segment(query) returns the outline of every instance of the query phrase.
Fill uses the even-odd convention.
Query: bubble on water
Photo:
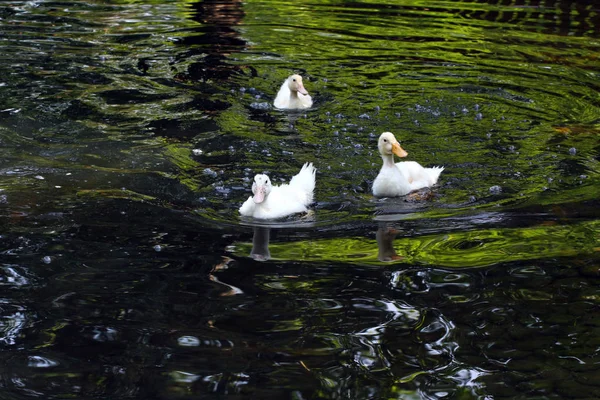
[[[251,108],[259,110],[269,110],[270,108],[270,104],[266,102],[254,102],[250,104],[250,106]],[[259,96],[257,96],[257,99],[261,97]]]
[[[478,111],[480,107],[478,104],[475,104],[474,107],[475,111]]]
[[[483,118],[483,117],[482,113],[477,113],[475,117],[475,120],[482,120]]]
[[[40,175],[36,175],[35,177],[34,175],[34,178],[39,180],[43,180],[45,179],[44,177]]]
[[[343,119],[345,116],[343,114],[339,113],[335,115],[335,118],[338,119]]]
[[[395,115],[398,119],[399,118],[403,115],[401,113],[397,112],[396,111]]]
[[[195,156],[201,155],[203,154],[203,150],[199,149],[193,149],[192,151],[193,155],[197,155]]]
[[[203,174],[214,178],[215,177],[217,176],[217,173],[211,169],[210,168],[206,168],[203,170]]]
[[[578,177],[581,179],[587,179],[588,177],[589,176],[583,174]]]
[[[501,186],[497,185],[495,185],[489,188],[489,192],[493,194],[499,194],[503,191],[502,190]]]
[[[369,115],[365,113],[364,114],[360,114],[358,117],[361,119],[371,119],[370,115]]]
[[[477,198],[475,196],[471,195],[470,197],[469,195],[469,202],[471,202],[472,203],[477,201]]]
[[[222,195],[227,196],[231,193],[231,189],[227,187],[220,185],[218,186],[216,186],[215,189],[217,192],[218,193]]]
[[[381,110],[381,107],[379,106],[375,106],[374,109],[377,113],[378,112]]]
[[[569,150],[569,154],[572,155],[576,155],[577,151],[578,150],[574,147],[571,147]]]
[[[469,111],[466,107],[463,107],[461,111],[462,113],[466,115]]]
[[[547,177],[547,182],[550,183],[552,183],[554,179],[550,177],[548,179]]]
[[[333,134],[335,136],[339,136],[339,131],[334,131]]]
[[[46,264],[50,264],[52,262],[52,258],[49,256],[45,256],[42,258],[42,262]]]
[[[200,345],[200,341],[197,337],[193,336],[180,336],[177,341],[179,346],[188,347],[196,347]]]
[[[509,145],[508,148],[509,151],[514,152],[515,150],[515,146],[513,145]]]
[[[238,90],[243,93],[246,92],[247,89],[244,87],[242,87]]]
[[[157,252],[161,252],[162,250],[162,246],[158,245],[153,246],[153,249]]]

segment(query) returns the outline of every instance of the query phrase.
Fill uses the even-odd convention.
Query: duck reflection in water
[[[229,267],[229,263],[234,260],[228,257],[223,257],[223,261],[219,264],[215,265],[209,274],[209,278],[211,281],[223,286],[226,289],[218,295],[223,296],[232,296],[245,293],[241,289],[233,285],[224,282],[219,279],[216,274],[223,271],[227,270]]]
[[[220,0],[205,0],[191,4],[192,12],[191,17],[202,25],[196,30],[199,34],[189,35],[182,38],[176,43],[189,47],[188,51],[179,57],[187,59],[197,55],[201,55],[200,61],[189,64],[187,73],[178,74],[178,79],[199,81],[214,80],[225,80],[236,74],[243,73],[243,68],[229,63],[228,58],[229,54],[242,50],[246,45],[246,41],[241,37],[236,27],[241,24],[245,14],[243,10],[243,2],[239,0],[224,1]],[[255,72],[253,68],[249,68],[254,76]]]
[[[396,236],[399,232],[398,230],[392,227],[388,226],[380,226],[376,234],[376,236],[378,247],[378,260],[384,262],[390,262],[400,260],[404,258],[398,255],[394,249],[393,242]]]
[[[270,259],[269,243],[270,235],[270,228],[258,226],[253,227],[253,235],[252,248],[250,254],[251,258],[257,261],[266,261]]]

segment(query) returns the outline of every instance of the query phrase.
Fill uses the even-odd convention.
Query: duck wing
[[[413,190],[419,189],[425,187],[433,186],[437,181],[441,172],[444,170],[444,167],[425,168],[415,161],[408,161],[396,163],[397,167],[409,183]]]
[[[305,198],[300,200],[306,205],[309,205],[313,200],[313,194],[316,182],[316,169],[312,163],[305,163],[299,173],[292,177],[289,184],[289,188],[298,193],[299,198],[303,197]]]
[[[278,108],[287,108],[289,107],[291,92],[288,86],[287,80],[285,80],[281,86],[274,101],[274,106]]]

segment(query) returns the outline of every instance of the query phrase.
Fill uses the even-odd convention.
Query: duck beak
[[[392,144],[392,151],[396,156],[401,157],[406,157],[408,154],[399,144],[398,142]]]
[[[303,83],[299,82],[298,81],[298,86],[297,91],[303,95],[308,95],[308,92],[303,85]]]
[[[259,185],[261,186],[257,186],[255,194],[254,193],[253,199],[254,203],[258,204],[262,203],[265,199],[266,193],[266,186],[264,185]]]

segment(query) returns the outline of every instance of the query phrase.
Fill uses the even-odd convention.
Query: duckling
[[[274,107],[282,109],[299,109],[310,108],[313,103],[311,96],[308,93],[303,84],[302,77],[299,75],[295,74],[288,77],[282,84],[274,101]]]
[[[400,157],[406,157],[408,154],[400,145],[394,136],[391,132],[385,132],[380,135],[378,142],[378,148],[383,160],[382,168],[373,183],[372,191],[374,196],[379,197],[392,197],[403,196],[415,190],[435,185],[444,167],[425,168],[415,161],[410,161],[394,163],[394,154]]]
[[[251,217],[259,219],[275,219],[285,217],[297,213],[308,212],[308,206],[312,203],[315,184],[316,169],[312,163],[305,163],[300,172],[291,178],[289,184],[283,184],[279,186],[273,186],[268,176],[264,174],[257,174],[254,178],[252,189],[253,196],[250,196],[242,205],[239,210],[241,216]]]

